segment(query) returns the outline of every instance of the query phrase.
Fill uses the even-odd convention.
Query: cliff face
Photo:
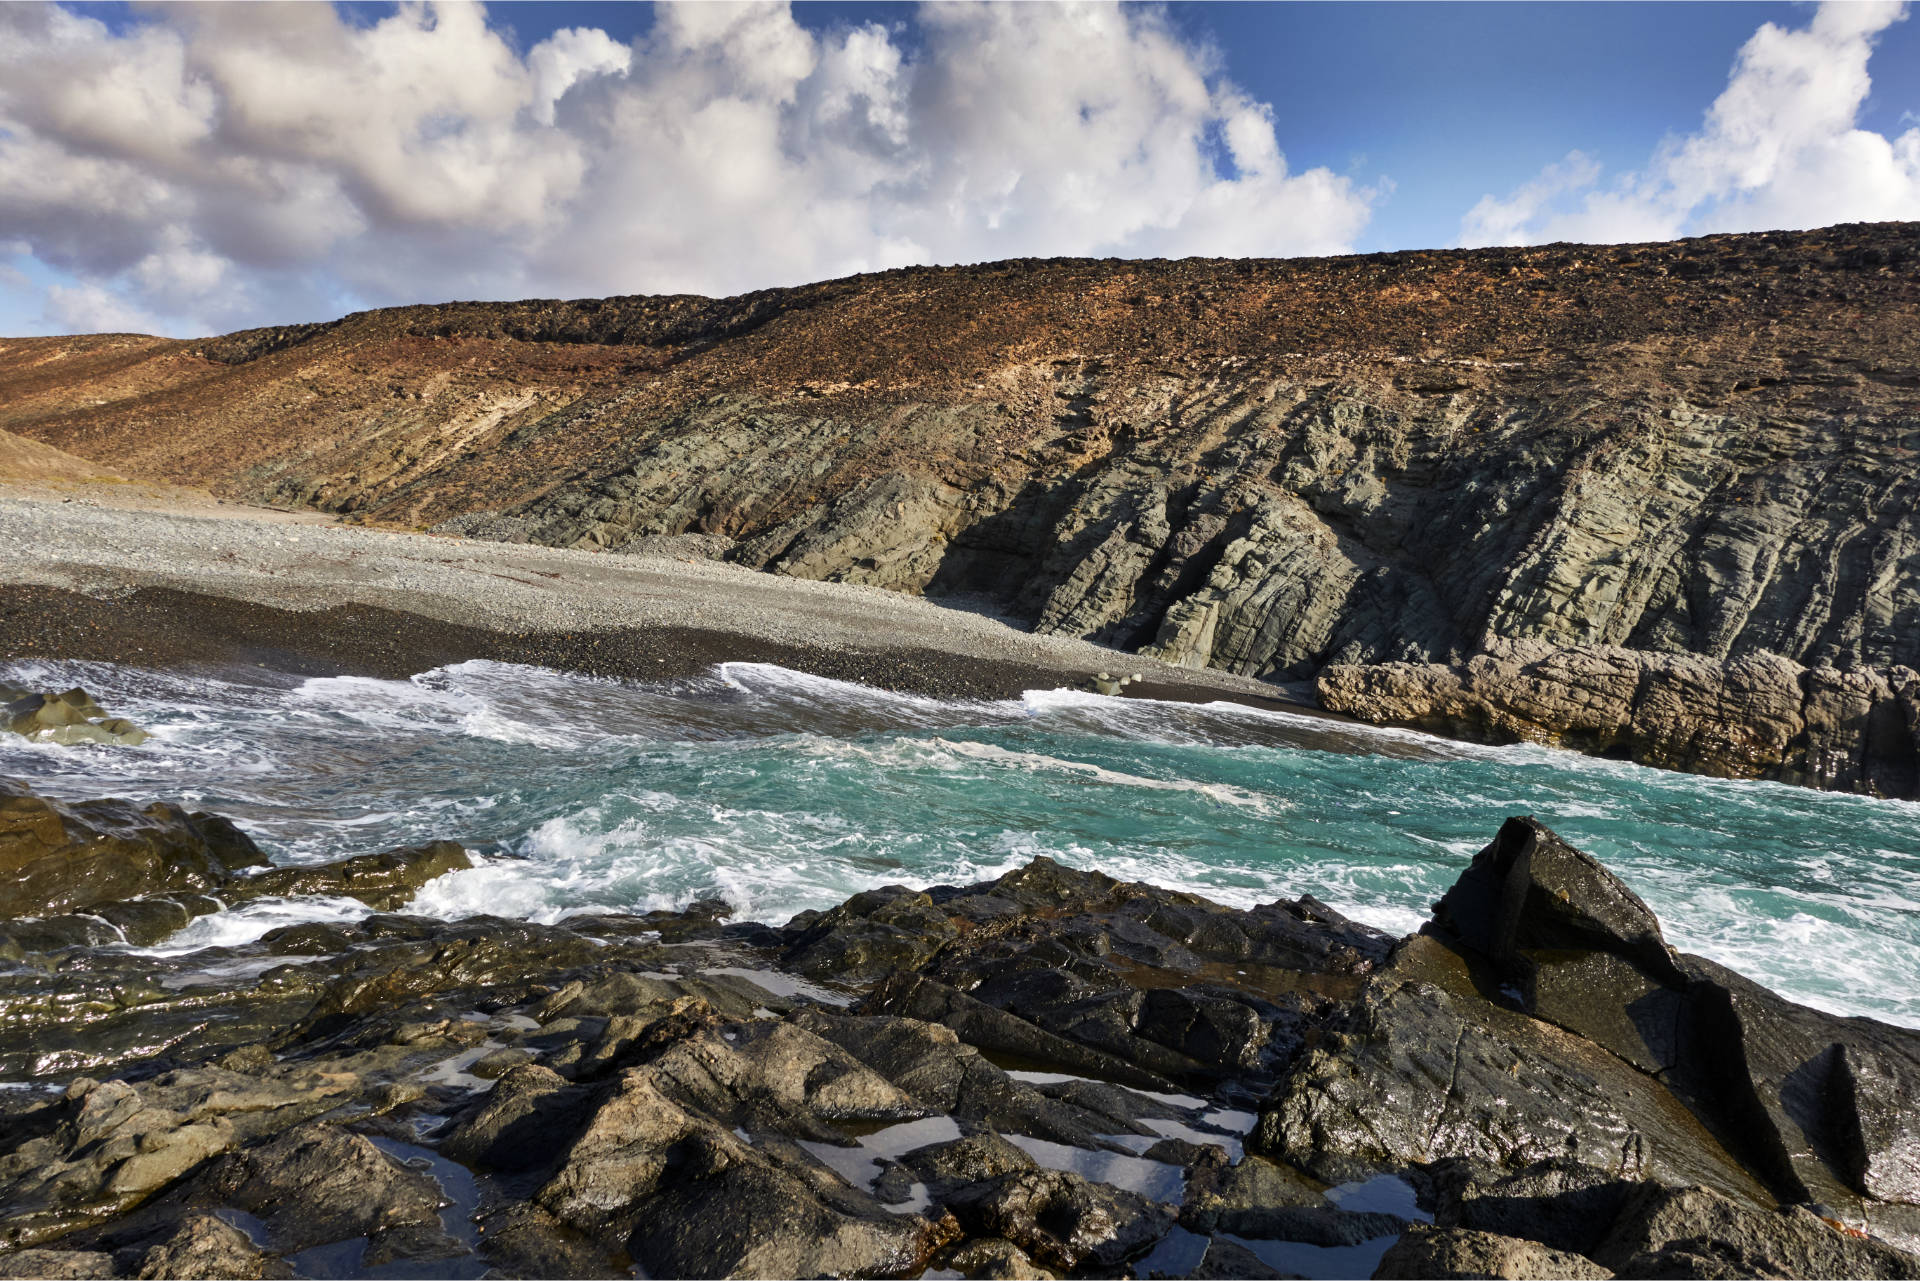
[[[407,308],[190,344],[124,337],[12,340],[0,345],[0,427],[136,474],[476,535],[617,550],[648,536],[704,533],[732,559],[777,572],[988,598],[1037,627],[1275,680],[1305,678],[1332,664],[1461,664],[1506,640],[1699,656],[1719,664],[1770,653],[1807,667],[1920,667],[1920,225],[1886,224],[1613,248],[1573,246],[1286,261],[1030,262],[895,272],[723,301],[677,298]]]

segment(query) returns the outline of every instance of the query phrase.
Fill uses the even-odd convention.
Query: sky
[[[336,4],[0,4],[0,334],[131,331],[190,336],[410,302],[680,292],[723,295],[897,266],[1037,256],[1291,256],[1567,240],[1609,242],[1920,217],[1920,26],[1899,2],[1713,3],[866,4],[356,3]]]

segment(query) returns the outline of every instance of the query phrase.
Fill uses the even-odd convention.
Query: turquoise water
[[[1809,1004],[1920,1027],[1920,807],[1774,785],[1708,780],[1538,748],[1482,748],[1218,704],[1197,708],[1050,690],[991,704],[898,696],[757,664],[729,664],[700,679],[644,685],[475,661],[400,680],[180,676],[91,663],[13,664],[0,675],[37,686],[85,685],[108,709],[152,728],[155,740],[138,750],[0,743],[0,771],[56,796],[163,798],[232,815],[281,862],[318,861],[446,836],[482,851],[481,866],[433,882],[412,909],[448,916],[485,912],[548,920],[585,908],[655,909],[718,893],[748,917],[777,922],[879,883],[973,882],[1042,855],[1243,905],[1310,893],[1357,918],[1397,933],[1411,930],[1508,814],[1531,813],[1611,866],[1660,913],[1670,939]],[[360,916],[366,909],[345,900],[265,903],[199,920],[168,947],[243,940],[290,920]]]

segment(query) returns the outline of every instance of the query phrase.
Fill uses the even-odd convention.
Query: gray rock
[[[1742,1205],[1704,1188],[1646,1188],[1636,1194],[1592,1257],[1624,1277],[1824,1277],[1911,1278],[1920,1276],[1920,1258],[1851,1232],[1798,1206],[1783,1212]]]
[[[1390,1247],[1373,1274],[1377,1281],[1411,1281],[1465,1278],[1499,1278],[1508,1281],[1605,1281],[1615,1274],[1580,1254],[1553,1249],[1537,1242],[1481,1231],[1413,1225]]]

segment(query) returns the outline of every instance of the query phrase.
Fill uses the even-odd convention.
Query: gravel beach
[[[1215,671],[1192,671],[1065,638],[1031,634],[997,618],[874,588],[775,576],[690,556],[605,554],[350,526],[316,512],[256,508],[196,499],[179,491],[108,485],[30,486],[0,484],[0,557],[9,567],[0,595],[0,652],[9,657],[81,658],[161,666],[251,663],[297,671],[402,676],[444,663],[482,657],[627,678],[689,675],[721,661],[763,661],[884,687],[951,697],[1007,697],[1027,688],[1078,685],[1099,670],[1140,674],[1128,695],[1314,710],[1272,685]]]

